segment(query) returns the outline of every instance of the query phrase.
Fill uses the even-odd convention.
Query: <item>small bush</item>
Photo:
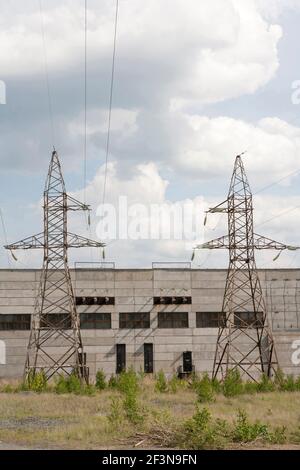
[[[292,392],[297,390],[297,384],[295,380],[293,375],[287,375],[281,385],[280,390],[283,391],[287,391]]]
[[[267,375],[263,374],[260,381],[257,385],[257,390],[260,392],[270,392],[275,391],[276,387],[274,383]]]
[[[78,376],[74,373],[73,373],[69,376],[64,376],[60,375],[56,381],[55,387],[54,389],[56,393],[61,394],[65,394],[69,393],[80,394],[83,390],[83,388],[80,380]]]
[[[46,391],[47,387],[47,379],[44,370],[39,371],[41,372],[36,372],[32,369],[29,373],[25,382],[22,386],[23,391],[24,390],[28,390],[33,391],[39,393]]]
[[[122,372],[119,376],[117,382],[117,389],[123,393],[137,393],[139,389],[139,379],[135,371],[132,368],[127,371]]]
[[[118,428],[123,423],[124,419],[124,415],[122,403],[121,399],[118,397],[112,397],[111,400],[110,404],[110,408],[108,416],[107,416],[109,421],[112,426]]]
[[[179,380],[177,376],[175,375],[173,375],[171,379],[168,383],[168,388],[172,393],[176,393],[178,389],[179,385]]]
[[[178,378],[179,377],[175,374],[174,374],[167,384],[167,390],[168,390],[173,393],[175,393],[180,389],[186,389],[188,386],[188,382],[185,380]]]
[[[275,386],[280,390],[283,386],[285,380],[285,376],[282,370],[280,369],[278,369],[275,373],[274,382]]]
[[[96,374],[96,381],[95,386],[97,390],[103,390],[105,389],[107,385],[106,382],[106,378],[105,374],[103,370],[98,370]]]
[[[243,384],[243,393],[248,394],[255,394],[259,391],[258,388],[258,382],[248,381]]]
[[[131,423],[135,424],[139,424],[143,422],[144,418],[140,411],[137,398],[137,394],[133,392],[127,392],[125,398],[123,402],[123,407],[127,418]]]
[[[268,437],[268,429],[267,425],[257,422],[253,424],[249,423],[248,417],[245,411],[239,409],[236,423],[233,432],[233,440],[237,442],[250,442],[258,438],[265,439]]]
[[[215,396],[214,387],[212,381],[209,377],[207,373],[205,373],[201,379],[196,383],[195,384],[195,388],[197,395],[199,403],[207,403],[215,401]]]
[[[224,396],[229,397],[233,397],[242,394],[244,389],[242,380],[239,371],[236,369],[231,369],[233,370],[228,370],[228,371],[224,380],[222,389],[223,391]]]
[[[118,385],[118,378],[116,376],[112,375],[109,380],[108,383],[108,387],[112,389],[117,389]]]
[[[184,442],[182,442],[183,447],[193,450],[199,450],[207,448],[223,448],[228,440],[230,432],[229,426],[225,421],[217,419],[218,420],[213,420],[209,411],[205,408],[201,408],[197,405],[195,413],[191,419],[186,421],[183,426],[183,430],[178,432],[183,436],[178,439]]]
[[[168,391],[168,386],[166,377],[163,371],[159,371],[157,375],[156,376],[155,390],[161,393],[164,393]]]

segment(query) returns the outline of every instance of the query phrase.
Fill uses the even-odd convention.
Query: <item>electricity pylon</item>
[[[255,250],[272,249],[281,251],[286,249],[295,250],[299,248],[286,245],[254,233],[253,226],[253,208],[252,195],[241,157],[237,155],[227,200],[210,209],[206,213],[228,213],[228,235],[197,246],[196,249],[229,249],[229,264],[222,307],[213,368],[213,378],[220,376],[223,380],[229,369],[238,369],[242,375],[256,381],[262,373],[269,377],[273,375],[278,366],[278,362],[272,333],[268,320],[267,312],[255,260]]]
[[[67,231],[67,211],[89,211],[90,207],[67,195],[59,158],[57,152],[53,150],[44,192],[44,228],[43,232],[7,246],[5,248],[11,251],[18,249],[43,249],[44,253],[43,266],[31,324],[31,331],[28,345],[24,376],[27,381],[38,372],[43,370],[48,381],[55,374],[67,374],[76,373],[80,379],[88,382],[88,368],[86,364],[80,329],[80,320],[77,311],[68,263],[68,248],[95,247],[104,247],[103,243],[90,240]]]

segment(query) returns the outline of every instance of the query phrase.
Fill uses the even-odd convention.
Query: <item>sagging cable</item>
[[[11,249],[10,251],[11,255],[14,260],[17,261],[18,261],[18,260],[13,251]]]
[[[273,259],[273,262],[277,261],[278,259],[281,255],[283,251],[282,249]]]

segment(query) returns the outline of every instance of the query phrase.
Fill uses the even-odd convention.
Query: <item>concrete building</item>
[[[185,361],[191,361],[197,372],[212,370],[217,331],[218,315],[221,309],[227,270],[208,270],[190,269],[189,265],[174,267],[167,265],[156,265],[151,269],[75,269],[71,271],[78,309],[81,316],[82,337],[92,378],[98,369],[102,369],[109,375],[114,374],[124,366],[155,373],[161,369],[170,374],[176,373]],[[22,376],[30,327],[30,316],[33,310],[40,274],[40,270],[0,270],[0,378],[16,378]],[[300,375],[300,271],[293,269],[261,270],[260,274],[266,301],[270,323],[274,334],[280,365],[284,372]]]

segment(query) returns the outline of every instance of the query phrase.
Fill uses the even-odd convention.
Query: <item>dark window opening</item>
[[[29,314],[0,314],[0,330],[2,331],[15,330],[19,330],[21,331],[26,330],[30,330],[31,319],[31,315]]]
[[[183,352],[183,372],[186,373],[192,373],[193,369],[192,358],[192,352],[190,351],[185,351],[187,352]]]
[[[72,328],[72,324],[70,315],[65,313],[61,314],[56,313],[58,314],[45,314],[41,315],[40,323],[40,327],[43,328],[66,329],[68,329]]]
[[[263,312],[257,312],[255,315],[255,312],[250,312],[247,311],[243,312],[235,312],[234,317],[234,323],[236,327],[241,328],[246,328],[250,326],[254,328],[258,328],[263,327]]]
[[[196,315],[196,327],[199,328],[217,328],[221,326],[225,326],[225,314],[221,312],[197,312]]]
[[[188,319],[188,312],[159,312],[158,315],[158,328],[188,328],[189,324]]]
[[[80,316],[80,325],[81,329],[111,329],[111,314],[109,313],[95,312],[97,313],[81,313]]]
[[[151,343],[144,343],[144,372],[147,373],[153,373],[153,344]]]
[[[117,374],[121,373],[126,370],[126,345],[124,344],[117,344],[116,347],[116,372]]]
[[[150,313],[148,312],[144,313],[138,312],[134,312],[136,313],[120,313],[119,316],[119,328],[122,329],[146,329],[150,328]]]
[[[166,305],[175,304],[179,305],[186,304],[192,304],[192,298],[189,296],[172,296],[174,297],[166,296],[163,296],[159,297],[154,297],[153,301],[154,305]]]
[[[79,296],[81,297],[76,297],[76,305],[115,305],[115,298],[106,296],[107,297],[100,297],[94,296],[96,297],[88,296]]]

